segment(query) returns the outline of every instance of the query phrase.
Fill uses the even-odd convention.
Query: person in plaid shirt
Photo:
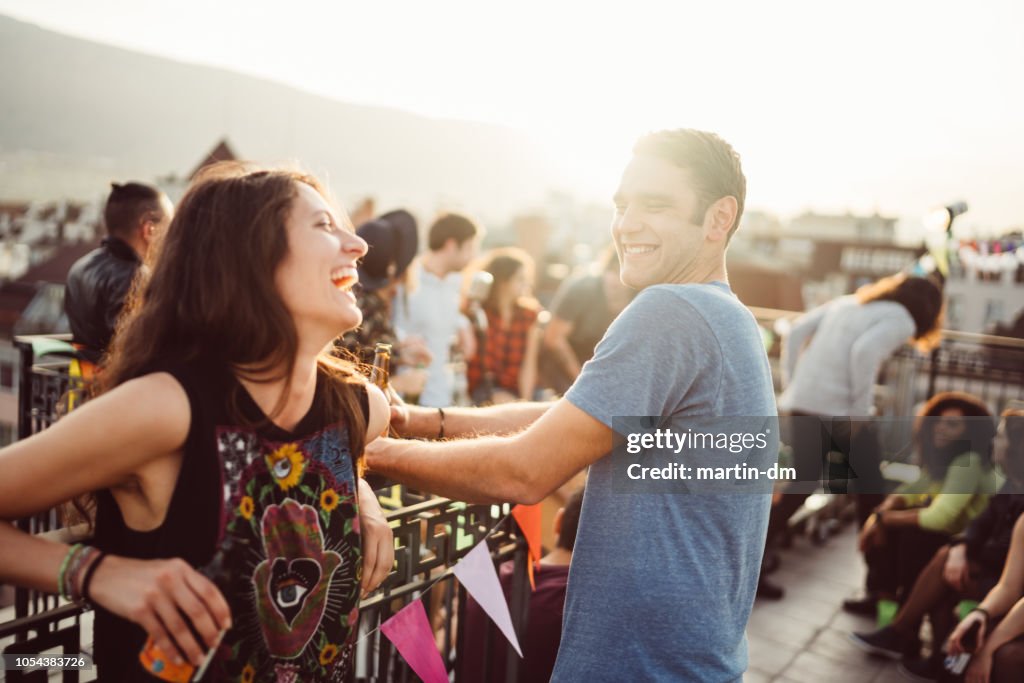
[[[533,260],[525,251],[515,248],[501,248],[489,252],[482,269],[492,275],[494,279],[488,295],[482,305],[487,317],[487,329],[482,334],[477,354],[468,362],[467,372],[470,394],[476,404],[483,405],[513,401],[519,399],[532,400],[537,378],[537,365],[540,337],[537,327],[537,319],[541,309],[538,303],[528,296],[533,277]]]

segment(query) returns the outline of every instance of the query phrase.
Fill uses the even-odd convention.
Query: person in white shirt
[[[428,236],[428,250],[421,258],[420,277],[418,287],[399,300],[395,315],[396,328],[401,336],[422,338],[432,355],[432,360],[427,369],[427,379],[418,401],[421,406],[442,407],[453,405],[454,376],[450,363],[450,350],[454,340],[468,358],[475,352],[475,340],[467,319],[460,313],[460,294],[462,286],[462,272],[477,255],[483,231],[477,222],[467,216],[455,213],[448,213],[439,217],[430,228]]]

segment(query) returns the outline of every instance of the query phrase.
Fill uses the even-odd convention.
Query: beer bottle
[[[379,342],[375,345],[374,358],[370,374],[370,381],[383,391],[387,396],[390,382],[390,366],[392,345],[388,343]]]

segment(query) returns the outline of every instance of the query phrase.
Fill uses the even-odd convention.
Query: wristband
[[[91,582],[96,571],[99,566],[107,556],[107,553],[99,552],[96,558],[86,570],[81,583],[80,594],[85,601],[91,605],[94,603],[89,593]]]
[[[442,440],[445,436],[445,414],[442,408],[438,406],[439,422],[439,429],[437,437],[436,436],[437,440]]]
[[[99,551],[94,547],[85,545],[71,563],[66,574],[67,593],[71,601],[78,602],[83,598],[78,590],[78,577],[84,567],[86,567]]]
[[[991,617],[990,613],[984,608],[980,606],[976,606],[969,611],[968,614],[972,612],[976,612],[981,613],[983,617],[986,624],[988,623]]]

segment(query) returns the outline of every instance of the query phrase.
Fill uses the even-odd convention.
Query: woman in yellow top
[[[962,531],[970,521],[984,510],[990,497],[998,488],[998,481],[991,462],[991,442],[995,432],[995,421],[982,400],[969,394],[957,392],[942,392],[931,398],[919,413],[914,431],[914,441],[923,472],[918,480],[900,487],[880,504],[864,525],[858,543],[868,565],[867,587],[869,600],[861,602],[849,601],[843,605],[849,611],[864,611],[856,608],[882,600],[898,601],[912,586],[923,567],[939,548],[947,543],[951,536]]]

